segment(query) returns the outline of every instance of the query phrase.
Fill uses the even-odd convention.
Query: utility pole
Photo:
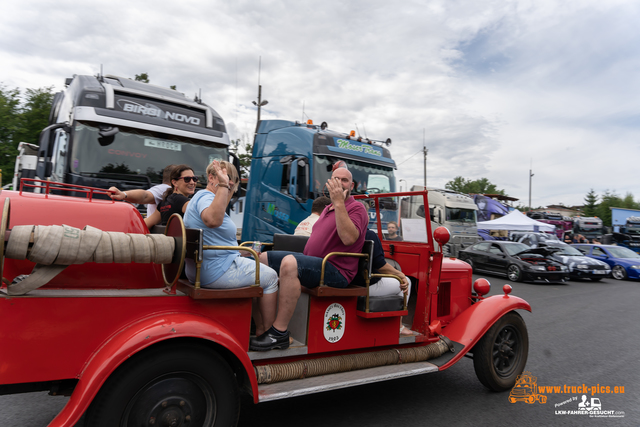
[[[268,104],[268,100],[262,100],[261,95],[260,72],[261,74],[261,57],[260,55],[259,64],[259,75],[258,84],[259,82],[258,89],[259,87],[258,94],[258,98],[256,103],[256,101],[252,101],[253,104],[257,106],[257,116],[256,131],[257,133],[257,128],[259,124],[261,115],[261,107]]]
[[[427,157],[428,149],[426,149],[426,129],[423,128],[423,145],[424,165],[424,186],[426,190],[427,184]]]
[[[529,172],[529,210],[530,212],[532,208],[531,205],[531,192],[532,182],[532,178],[534,175],[532,172],[532,164],[531,164]]]

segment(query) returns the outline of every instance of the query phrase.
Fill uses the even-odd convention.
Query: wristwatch
[[[123,200],[126,200],[127,198],[127,193],[125,192],[123,192],[124,196]]]

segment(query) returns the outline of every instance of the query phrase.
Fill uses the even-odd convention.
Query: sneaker
[[[278,348],[281,349],[287,349],[290,343],[289,338],[290,334],[288,330],[285,335],[279,335],[275,334],[270,330],[269,330],[258,337],[250,338],[250,344],[249,349],[252,351],[266,351]]]

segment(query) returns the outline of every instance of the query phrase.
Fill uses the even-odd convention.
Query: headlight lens
[[[576,266],[578,267],[576,268],[580,269],[585,270],[589,268],[587,265],[583,264],[580,264]]]
[[[640,265],[634,265],[630,266],[631,269],[635,269],[640,270]]]
[[[530,265],[529,268],[530,270],[539,271],[545,271],[545,267],[544,266],[534,265]]]

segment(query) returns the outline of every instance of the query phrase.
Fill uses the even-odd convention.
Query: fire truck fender
[[[214,320],[202,316],[184,313],[163,313],[137,322],[124,328],[107,340],[103,346],[96,351],[87,363],[79,377],[79,381],[65,407],[48,426],[51,427],[71,427],[77,423],[109,376],[122,364],[140,352],[154,345],[176,338],[199,339],[205,343],[220,346],[227,350],[226,358],[234,356],[239,364],[245,369],[253,391],[256,396],[258,387],[252,364],[246,351],[226,328]]]
[[[495,295],[478,301],[458,316],[448,325],[444,328],[442,334],[452,340],[465,346],[452,360],[441,366],[439,370],[443,370],[451,366],[471,350],[484,334],[503,316],[508,313],[519,309],[523,309],[531,312],[531,306],[524,300],[518,297],[507,295]]]

